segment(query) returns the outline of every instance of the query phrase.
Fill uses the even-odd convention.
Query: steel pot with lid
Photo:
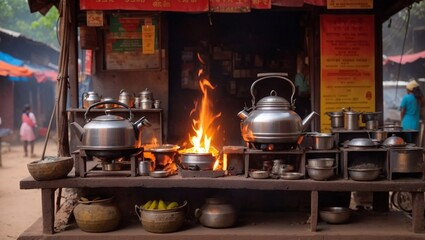
[[[93,91],[88,91],[90,92],[84,92],[82,95],[82,100],[83,108],[89,108],[90,105],[97,103],[101,101],[101,97],[97,93]],[[99,106],[100,108],[100,105]]]
[[[293,98],[295,93],[295,86],[289,79],[278,73],[262,73],[257,76],[261,77],[252,83],[250,91],[252,96],[252,107],[249,109],[245,109],[238,113],[238,115],[241,119],[241,133],[244,141],[254,143],[288,143],[295,144],[301,137],[313,118],[313,116],[318,114],[314,111],[302,120],[298,114],[293,110],[295,102]],[[254,93],[255,85],[262,80],[270,78],[278,78],[286,81],[291,85],[292,89],[291,99],[290,102],[283,98],[277,95],[276,91],[272,90],[269,96],[262,98],[256,104],[256,98]]]
[[[326,112],[326,114],[330,117],[331,123],[331,127],[334,128],[343,128],[344,126],[344,114],[341,110],[340,112]]]
[[[123,103],[128,106],[130,107],[134,107],[134,96],[129,92],[124,89],[121,89],[119,96],[119,102]]]
[[[141,102],[143,100],[149,100],[153,101],[153,94],[147,87],[146,89],[139,93],[140,98]]]
[[[349,108],[349,110],[348,111],[344,111],[344,128],[348,130],[358,130],[359,128],[359,124],[360,114],[362,113],[353,111]]]
[[[143,127],[152,125],[145,117],[142,117],[134,123],[131,122],[132,116],[131,109],[126,105],[120,102],[110,101],[104,101],[91,105],[87,110],[84,115],[86,122],[83,128],[76,122],[71,123],[71,128],[77,135],[82,144],[81,148],[95,150],[122,150],[135,148],[139,145],[138,138],[140,131],[142,131]],[[93,119],[89,119],[87,116],[92,109],[101,104],[115,104],[120,105],[128,109],[129,113],[129,117],[127,119],[120,116],[112,115],[110,110],[105,111],[106,115],[99,116]]]

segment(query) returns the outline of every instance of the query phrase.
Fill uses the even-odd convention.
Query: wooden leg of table
[[[311,205],[310,228],[311,231],[314,232],[317,230],[318,214],[318,191],[312,191],[311,194]]]
[[[412,202],[413,206],[412,211],[412,222],[413,232],[416,233],[423,232],[424,228],[423,223],[424,225],[424,193],[422,192],[411,192],[412,198]]]
[[[49,188],[47,189],[41,189],[42,197],[42,209],[43,229],[43,233],[46,234],[53,234],[54,232],[54,219],[55,215],[54,206],[54,193],[55,189],[51,189]]]
[[[373,192],[373,210],[375,211],[384,212],[388,212],[389,210],[389,203],[388,205],[389,199],[389,192]]]

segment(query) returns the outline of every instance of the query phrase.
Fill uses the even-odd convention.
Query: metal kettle
[[[120,92],[119,97],[119,102],[123,103],[127,105],[131,108],[132,107],[134,107],[134,96],[124,89],[123,88]]]
[[[294,110],[295,100],[293,99],[295,92],[295,87],[293,83],[281,73],[261,73],[257,75],[260,78],[253,82],[250,89],[252,97],[252,107],[249,109],[245,109],[238,113],[238,115],[241,119],[241,133],[244,141],[252,143],[271,144],[271,143],[282,144],[296,144],[305,130],[309,125],[314,116],[319,114],[313,111],[303,120]],[[292,92],[290,102],[283,98],[277,95],[276,91],[272,90],[269,96],[262,98],[256,103],[254,91],[255,86],[258,82],[270,78],[278,78],[286,81],[292,86]]]
[[[224,199],[220,198],[207,198],[206,201],[201,208],[195,208],[195,217],[198,218],[199,222],[204,226],[212,228],[224,228],[231,227],[236,224],[237,218],[237,213],[234,207],[230,204]]]
[[[95,92],[94,91],[90,91],[88,92],[84,92],[82,95],[82,100],[83,108],[89,108],[90,105],[97,103],[101,101],[101,97]]]
[[[71,123],[71,129],[75,132],[82,144],[81,148],[85,148],[101,150],[118,150],[136,148],[139,144],[139,134],[145,126],[151,126],[151,124],[145,117],[141,117],[140,119],[133,123],[131,121],[133,115],[130,108],[126,105],[120,102],[112,101],[104,101],[92,105],[88,108],[84,116],[87,123],[82,127],[78,123],[74,122]],[[90,112],[91,109],[102,104],[116,104],[128,109],[129,113],[129,117],[128,119],[118,116],[110,114],[112,110],[106,110],[106,115],[99,116],[93,119],[88,119],[87,116]]]

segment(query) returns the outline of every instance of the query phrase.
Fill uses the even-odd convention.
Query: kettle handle
[[[260,78],[258,79],[252,83],[250,90],[252,97],[252,108],[255,108],[255,101],[254,86],[260,81],[266,79],[272,78],[276,78],[280,79],[285,80],[290,84],[292,88],[292,92],[290,100],[291,108],[294,108],[295,104],[294,98],[295,92],[295,87],[291,80],[285,77],[288,74],[284,73],[258,73],[256,76]]]
[[[87,116],[91,109],[99,105],[106,104],[115,104],[120,105],[128,109],[129,111],[129,117],[128,119],[130,122],[133,116],[131,109],[129,106],[123,103],[118,101],[109,100],[107,101],[103,101],[95,103],[89,106],[89,107],[86,111],[84,115],[84,117],[87,123],[88,122],[92,120],[90,119],[88,119]]]

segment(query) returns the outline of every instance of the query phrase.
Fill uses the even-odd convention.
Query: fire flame
[[[214,127],[214,121],[220,117],[221,113],[214,114],[212,110],[213,106],[212,102],[209,98],[208,90],[213,90],[216,88],[205,78],[201,78],[199,85],[203,95],[199,107],[197,102],[195,102],[195,106],[192,110],[189,115],[191,116],[199,110],[199,119],[192,119],[192,128],[194,132],[194,136],[189,133],[189,140],[193,147],[188,148],[181,151],[183,153],[211,153],[217,160],[214,165],[214,170],[217,170],[219,165],[219,151],[212,145],[212,141],[215,133],[219,130],[220,126]],[[198,76],[201,76],[203,72],[201,69],[198,73]]]

